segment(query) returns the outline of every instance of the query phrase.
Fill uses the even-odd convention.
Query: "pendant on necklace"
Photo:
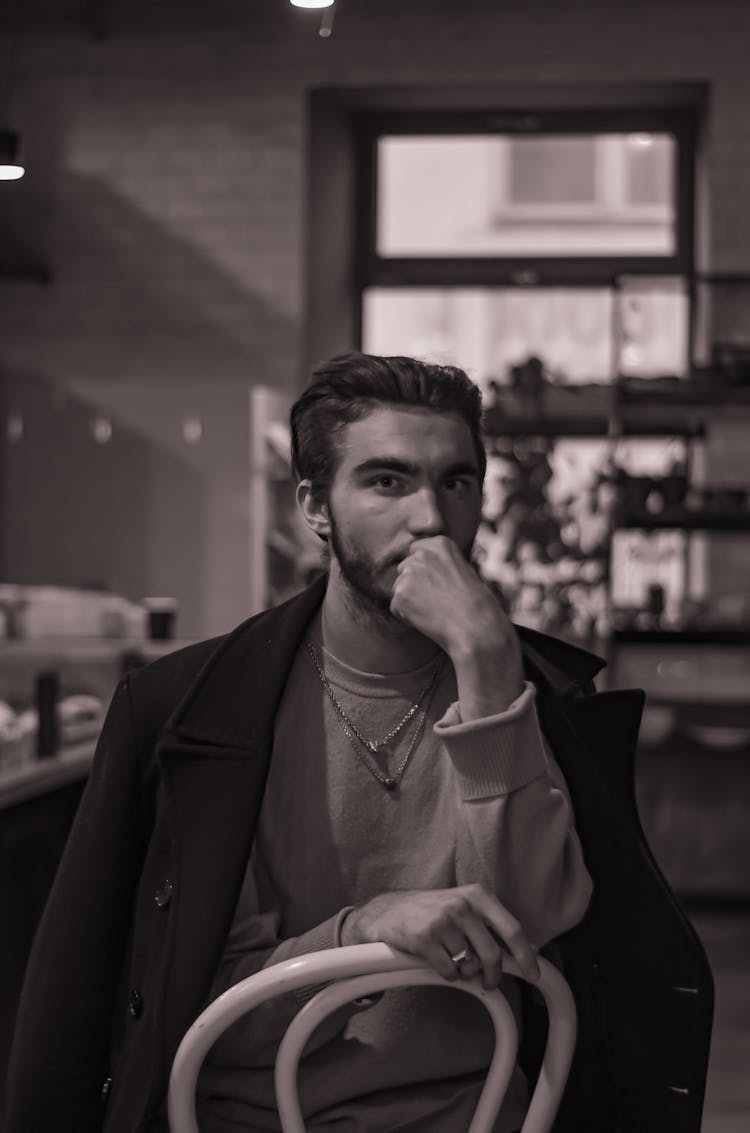
[[[387,777],[383,782],[385,789],[391,792],[397,787],[397,781],[391,777]]]
[[[373,754],[377,754],[380,746],[380,744],[376,741],[368,740],[367,744],[369,748]]]

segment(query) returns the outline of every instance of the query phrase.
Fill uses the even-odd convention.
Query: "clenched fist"
[[[393,614],[436,642],[451,658],[456,672],[462,718],[468,720],[503,711],[523,690],[521,653],[515,629],[498,602],[453,541],[443,534],[414,541],[407,556],[399,563],[390,605]]]

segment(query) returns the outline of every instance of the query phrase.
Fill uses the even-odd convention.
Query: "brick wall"
[[[305,117],[306,92],[312,87],[405,84],[707,82],[710,86],[706,136],[710,259],[714,269],[750,269],[750,128],[748,124],[750,8],[743,0],[621,0],[566,0],[340,0],[332,38],[317,36],[318,15],[292,9],[285,0],[166,0],[89,6],[110,19],[109,35],[96,41],[72,17],[77,7],[48,3],[29,4],[18,42],[12,121],[25,132],[28,172],[23,182],[1,186],[0,232],[11,229],[54,273],[49,285],[0,280],[0,353],[6,408],[27,408],[25,438],[2,451],[0,578],[21,581],[106,581],[133,596],[167,590],[183,601],[182,632],[203,635],[227,628],[247,612],[247,386],[255,382],[292,390],[302,381]],[[94,412],[108,413],[122,439],[105,457],[87,434],[87,419]],[[204,416],[204,440],[191,448],[180,441],[180,418],[190,411]],[[49,535],[63,527],[67,543]]]

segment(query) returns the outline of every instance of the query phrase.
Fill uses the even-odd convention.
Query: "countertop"
[[[34,639],[0,641],[0,699],[32,702],[35,677],[41,669],[51,669],[59,673],[61,694],[86,692],[99,696],[106,707],[123,672],[123,657],[131,653],[148,662],[191,643],[194,639],[145,640],[62,636]],[[25,758],[19,767],[7,767],[0,770],[0,810],[7,809],[87,777],[96,745],[96,737],[63,747],[56,756],[44,758]]]
[[[35,758],[12,770],[5,770],[0,776],[0,810],[6,810],[87,777],[93,758],[96,741],[91,740],[64,748],[54,757]]]

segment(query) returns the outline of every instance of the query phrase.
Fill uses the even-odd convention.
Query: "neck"
[[[376,673],[384,675],[405,672],[425,664],[439,652],[437,644],[386,611],[381,610],[355,591],[341,574],[336,561],[332,558],[327,588],[322,608],[321,632],[323,644],[341,661],[360,671]]]

